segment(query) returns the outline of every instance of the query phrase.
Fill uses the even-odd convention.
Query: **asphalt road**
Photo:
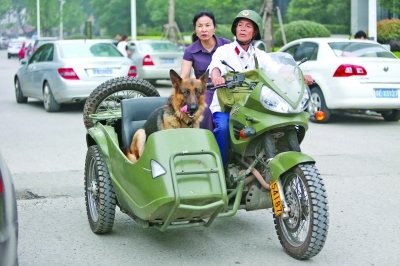
[[[140,228],[133,220],[118,210],[112,232],[107,235],[96,235],[91,232],[87,219],[84,199],[83,174],[86,151],[85,132],[82,116],[83,104],[64,106],[59,113],[45,113],[41,102],[29,99],[28,104],[16,104],[13,86],[13,76],[19,65],[17,59],[6,60],[6,51],[0,50],[0,149],[6,160],[13,175],[18,195],[19,230],[19,255],[20,265],[184,265],[400,265],[400,211],[400,203],[398,199],[400,172],[399,156],[400,152],[400,123],[389,123],[376,116],[338,116],[327,125],[311,124],[302,145],[302,150],[316,159],[316,164],[326,184],[329,204],[330,224],[328,236],[325,246],[319,255],[307,261],[297,261],[286,255],[280,245],[274,229],[272,214],[267,210],[250,212],[240,211],[233,217],[216,220],[211,227],[173,230],[162,233],[155,229]],[[167,82],[158,87],[163,94],[168,95],[170,88]]]

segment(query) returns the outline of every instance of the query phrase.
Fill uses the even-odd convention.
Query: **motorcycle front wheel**
[[[292,257],[301,260],[306,260],[318,254],[322,249],[325,243],[327,237],[329,220],[327,195],[324,184],[314,164],[299,164],[288,171],[281,176],[282,186],[287,205],[290,209],[289,218],[283,220],[282,216],[278,217],[274,217],[275,228],[281,244],[285,251]]]

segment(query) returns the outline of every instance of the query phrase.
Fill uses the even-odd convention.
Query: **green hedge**
[[[386,19],[379,21],[377,24],[377,40],[379,43],[383,43],[390,44],[392,52],[396,51],[400,51],[400,19]]]
[[[303,38],[314,37],[329,37],[331,34],[329,30],[323,25],[312,21],[302,20],[298,20],[300,21],[296,21],[283,25],[287,43],[292,41]],[[279,46],[283,45],[283,42],[281,30],[280,29],[274,32],[275,46]]]

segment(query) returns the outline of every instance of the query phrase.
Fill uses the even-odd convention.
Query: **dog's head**
[[[173,101],[174,109],[181,114],[180,118],[186,116],[191,120],[196,120],[200,118],[206,106],[205,99],[205,94],[207,87],[208,75],[208,71],[202,75],[199,79],[192,78],[182,79],[175,71],[171,69],[170,72],[170,76],[173,88],[174,88],[173,97],[172,96]]]

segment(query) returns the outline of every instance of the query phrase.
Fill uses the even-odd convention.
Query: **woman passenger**
[[[212,56],[217,48],[225,44],[231,43],[231,41],[225,38],[219,37],[215,35],[216,25],[215,18],[212,12],[205,10],[197,13],[194,17],[192,23],[195,31],[192,37],[193,43],[185,49],[182,63],[180,76],[183,78],[190,78],[191,69],[193,68],[195,77],[198,78],[206,71],[211,61]],[[211,112],[208,107],[203,112],[203,120],[200,124],[200,128],[212,130],[215,129]],[[206,91],[206,102],[209,107],[210,106],[214,91]]]

